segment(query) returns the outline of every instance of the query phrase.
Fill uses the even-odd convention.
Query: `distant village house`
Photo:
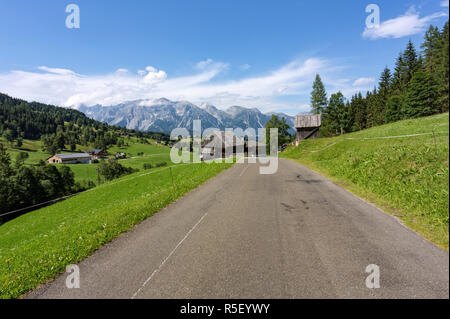
[[[56,164],[89,164],[91,160],[91,156],[89,154],[85,153],[76,153],[72,154],[57,154],[47,159],[47,163]]]
[[[92,150],[87,150],[86,153],[88,153],[91,157],[93,159],[97,159],[104,158],[106,154],[104,150],[98,149],[94,149]]]
[[[117,153],[115,156],[116,159],[124,159],[126,158],[126,154],[123,152],[119,152],[121,153]]]

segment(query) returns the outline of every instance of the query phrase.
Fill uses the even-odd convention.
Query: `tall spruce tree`
[[[345,117],[345,115],[341,113],[345,112],[345,100],[343,95],[340,91],[336,93],[331,95],[328,105],[326,108],[325,114],[324,124],[327,128],[328,133],[333,136],[338,135],[343,133]]]
[[[367,116],[366,114],[367,110],[366,99],[364,98],[363,97],[361,92],[359,92],[355,97],[351,104],[351,108],[353,113],[354,119],[353,127],[353,131],[361,130],[366,128],[366,122]]]
[[[376,101],[375,100],[373,119],[374,117],[374,125],[380,125],[385,123],[385,117],[387,101],[391,93],[392,82],[392,78],[390,70],[387,65],[380,76],[380,79],[378,85],[378,93]]]
[[[403,60],[405,64],[406,68],[406,84],[410,82],[415,72],[417,71],[418,67],[418,56],[415,48],[411,40],[408,41],[407,47],[403,54]]]
[[[414,118],[434,114],[439,112],[439,108],[437,99],[438,93],[438,88],[431,74],[422,70],[418,70],[414,75],[411,81],[406,97],[403,114],[405,114],[407,118]]]
[[[380,77],[379,84],[379,93],[384,95],[388,95],[389,91],[390,91],[392,83],[392,78],[390,69],[386,66],[382,73]]]
[[[387,100],[386,106],[385,121],[387,123],[394,122],[402,119],[402,111],[404,107],[404,97],[401,95],[392,95],[394,96],[390,96]]]
[[[377,114],[379,106],[379,98],[377,88],[374,88],[373,91],[367,93],[366,98],[367,103],[366,112],[366,127],[369,128],[377,125],[378,119],[378,115],[380,114]]]
[[[311,93],[311,104],[312,112],[315,114],[319,114],[323,112],[327,105],[327,94],[324,85],[318,73],[315,78],[315,80],[313,84],[313,89]]]
[[[437,83],[438,81],[438,103],[440,108],[440,112],[447,112],[449,109],[449,22],[447,21],[440,35],[440,39],[438,55],[437,60],[438,60],[438,64],[436,72],[438,75]]]
[[[407,68],[403,58],[403,53],[401,53],[398,57],[395,64],[395,68],[392,81],[392,87],[398,94],[402,94],[406,92],[407,84]]]
[[[439,52],[440,42],[440,34],[438,28],[431,25],[425,34],[425,40],[421,46],[422,49],[424,49],[425,67],[426,71],[430,73],[434,74],[436,69]]]

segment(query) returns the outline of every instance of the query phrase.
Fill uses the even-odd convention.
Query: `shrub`
[[[102,160],[97,168],[97,170],[101,176],[103,176],[107,181],[126,175],[139,171],[138,169],[134,169],[130,167],[125,167],[120,164],[116,159],[110,159],[107,161]]]
[[[143,169],[146,170],[153,168],[153,165],[150,163],[144,163],[143,165]]]
[[[90,180],[81,180],[83,181],[75,182],[74,188],[73,186],[74,193],[82,192],[83,191],[96,187],[96,183]]]
[[[163,167],[167,165],[167,162],[161,162],[159,163],[158,163],[154,166],[157,167]]]

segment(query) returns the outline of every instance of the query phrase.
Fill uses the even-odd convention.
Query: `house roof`
[[[303,128],[320,127],[321,125],[321,116],[320,114],[314,115],[308,115],[300,114],[295,117],[295,128]]]
[[[86,153],[74,153],[70,154],[55,154],[54,156],[58,157],[62,159],[73,159],[86,158],[90,158],[90,155]]]

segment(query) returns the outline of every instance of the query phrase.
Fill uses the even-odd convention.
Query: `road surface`
[[[143,222],[80,263],[80,289],[66,288],[67,273],[28,294],[26,298],[449,298],[449,254],[400,224],[395,218],[354,196],[318,174],[292,161],[280,159],[278,172],[273,175],[259,175],[258,164],[237,164],[168,207]],[[366,287],[366,266],[376,264],[380,272],[380,288],[370,289]]]

